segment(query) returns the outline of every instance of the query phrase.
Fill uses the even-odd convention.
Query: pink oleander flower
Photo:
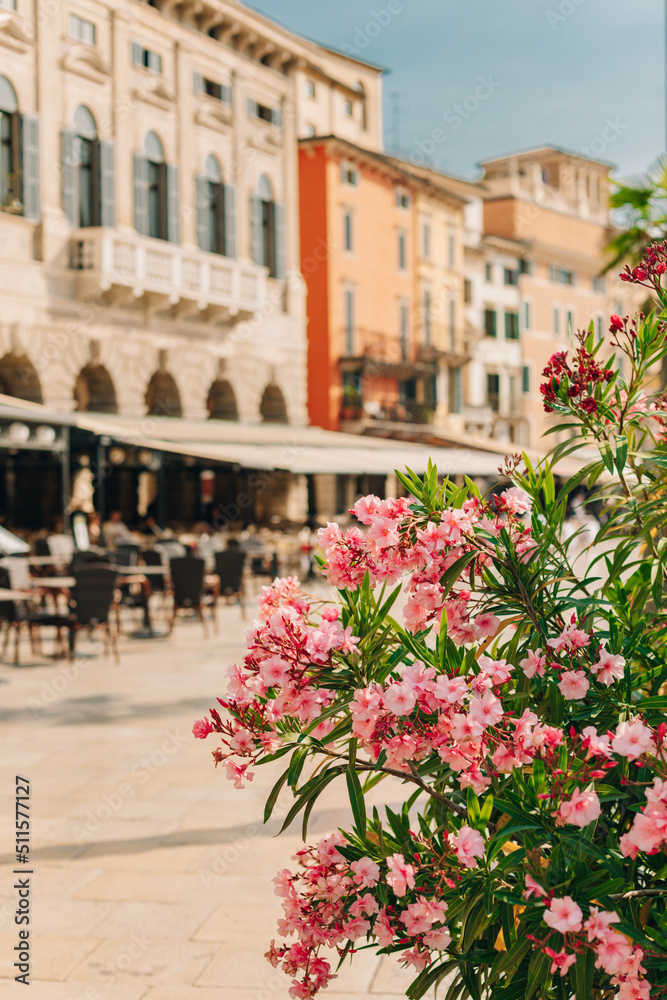
[[[452,938],[446,928],[436,928],[424,934],[423,941],[426,947],[432,950],[441,951],[445,951],[451,942]]]
[[[252,781],[254,777],[254,773],[248,771],[250,764],[240,765],[228,760],[226,767],[226,777],[230,780],[234,780],[234,787],[238,789],[243,789],[246,783]]]
[[[405,925],[407,933],[412,936],[429,931],[434,923],[439,923],[443,921],[447,910],[447,903],[428,900],[421,895],[418,902],[409,904],[405,911],[399,918]]]
[[[543,919],[551,928],[564,934],[581,930],[583,915],[579,905],[569,896],[552,899],[550,906],[544,913]]]
[[[359,521],[363,524],[368,525],[372,523],[375,515],[381,502],[377,496],[373,495],[360,498],[354,505],[352,511]]]
[[[469,711],[470,718],[474,721],[478,722],[484,727],[494,726],[503,716],[503,708],[500,699],[494,696],[491,691],[486,691],[482,698],[473,697],[470,702]]]
[[[621,836],[619,840],[619,846],[622,856],[634,859],[638,856],[639,850],[636,844],[634,844],[630,838],[629,832]]]
[[[201,739],[205,739],[214,728],[209,718],[195,721],[192,730],[194,737]]]
[[[583,828],[587,826],[601,815],[601,807],[599,797],[591,786],[581,792],[578,788],[574,790],[572,796],[568,801],[564,801],[558,813],[559,820],[564,824],[572,824]]]
[[[598,661],[590,666],[591,672],[595,673],[599,682],[609,687],[616,680],[623,679],[626,662],[622,655],[617,655],[611,654],[604,646],[600,649]]]
[[[437,678],[433,694],[436,699],[440,702],[452,705],[462,705],[468,693],[468,684],[465,678],[459,676],[451,678],[442,675]]]
[[[611,924],[619,922],[620,918],[615,912],[609,911],[600,911],[596,906],[591,906],[589,912],[589,916],[588,920],[584,922],[584,927],[587,931],[587,937],[589,942],[604,938]]]
[[[631,721],[625,721],[619,724],[612,739],[612,750],[617,754],[632,760],[640,757],[652,747],[652,732],[638,717]]]
[[[529,875],[529,874],[525,874],[525,882],[526,888],[523,894],[524,899],[528,899],[532,896],[538,898],[545,897],[547,894],[545,889],[535,880]]]
[[[564,949],[558,952],[548,946],[544,950],[547,955],[552,958],[552,964],[549,971],[553,975],[558,971],[561,977],[565,975],[570,967],[576,962],[576,954],[572,953],[567,953]]]
[[[603,968],[605,972],[612,975],[619,972],[623,964],[632,955],[632,947],[623,935],[613,930],[607,930],[602,940],[594,945],[597,958],[595,965],[598,968]]]
[[[506,682],[510,678],[511,672],[515,669],[513,665],[507,664],[506,659],[498,660],[494,660],[489,657],[483,655],[478,657],[478,664],[485,671],[492,676],[494,685],[500,685]]]
[[[382,697],[385,708],[397,716],[402,716],[409,715],[415,707],[416,703],[416,696],[413,688],[406,682],[390,684],[385,690]]]
[[[450,843],[456,853],[458,859],[466,868],[477,868],[478,864],[476,858],[484,855],[485,851],[485,846],[483,838],[479,831],[473,829],[467,825],[463,825],[454,836],[450,836]]]
[[[612,756],[611,744],[610,737],[606,735],[598,735],[596,728],[592,726],[588,726],[582,730],[582,747],[588,751],[590,755],[599,756],[603,756],[608,758]]]
[[[401,897],[405,895],[408,888],[414,888],[415,881],[414,874],[415,876],[414,867],[406,863],[403,855],[397,853],[387,858],[387,863],[389,871],[385,878],[387,883],[393,890],[397,897]]]
[[[248,730],[244,728],[240,728],[236,732],[229,744],[230,748],[243,756],[255,751],[255,746],[253,734]]]
[[[522,489],[517,487],[511,487],[503,492],[499,498],[500,506],[509,513],[514,515],[518,515],[526,513],[530,511],[532,507],[532,501],[528,494]]]
[[[531,678],[536,675],[542,677],[545,673],[546,656],[542,654],[542,648],[539,647],[535,650],[528,650],[527,655],[519,664],[523,671],[526,677]]]
[[[380,867],[369,858],[365,857],[349,864],[351,869],[355,874],[354,881],[357,885],[362,885],[368,887],[372,887],[377,884],[380,873]]]
[[[584,631],[576,628],[573,623],[570,627],[566,627],[559,637],[548,640],[547,645],[555,650],[555,652],[573,652],[590,644],[590,635]]]
[[[367,537],[374,542],[378,549],[384,549],[388,547],[397,545],[399,541],[398,523],[394,520],[388,517],[378,517],[374,518],[368,533]]]
[[[485,612],[477,616],[474,620],[474,624],[482,636],[486,637],[491,636],[495,636],[500,627],[500,621],[496,616],[489,612]]]
[[[561,692],[566,700],[579,700],[584,698],[590,686],[589,682],[584,671],[580,670],[578,671],[571,671],[563,673],[558,686]]]

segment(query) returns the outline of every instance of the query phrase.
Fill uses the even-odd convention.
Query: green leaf
[[[350,803],[358,834],[364,838],[367,828],[367,821],[364,794],[355,769],[351,762],[346,769],[346,775],[348,791]]]
[[[290,767],[288,767],[282,774],[273,787],[266,801],[264,813],[264,823],[268,822],[272,814],[281,791],[285,784],[288,778]]]

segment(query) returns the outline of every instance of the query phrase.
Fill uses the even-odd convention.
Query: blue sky
[[[426,158],[439,169],[474,177],[478,161],[532,145],[556,144],[616,163],[618,177],[645,170],[665,148],[664,0],[366,0],[255,0],[249,5],[299,33],[392,70],[385,77],[385,143],[407,157]],[[483,101],[474,97],[482,79],[488,84]],[[392,108],[398,100],[400,108],[398,140]]]

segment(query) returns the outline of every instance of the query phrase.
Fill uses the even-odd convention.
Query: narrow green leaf
[[[364,794],[357,774],[351,762],[346,769],[346,775],[348,791],[350,803],[358,834],[362,837],[365,837],[367,826],[367,821]]]

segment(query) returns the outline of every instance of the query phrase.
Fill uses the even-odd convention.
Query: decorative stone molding
[[[99,51],[97,47],[80,43],[70,43],[61,61],[62,68],[99,83],[104,82],[110,74],[111,70],[109,63]]]
[[[0,13],[0,44],[19,52],[25,52],[34,41],[34,33],[31,23],[16,12],[2,9]]]

